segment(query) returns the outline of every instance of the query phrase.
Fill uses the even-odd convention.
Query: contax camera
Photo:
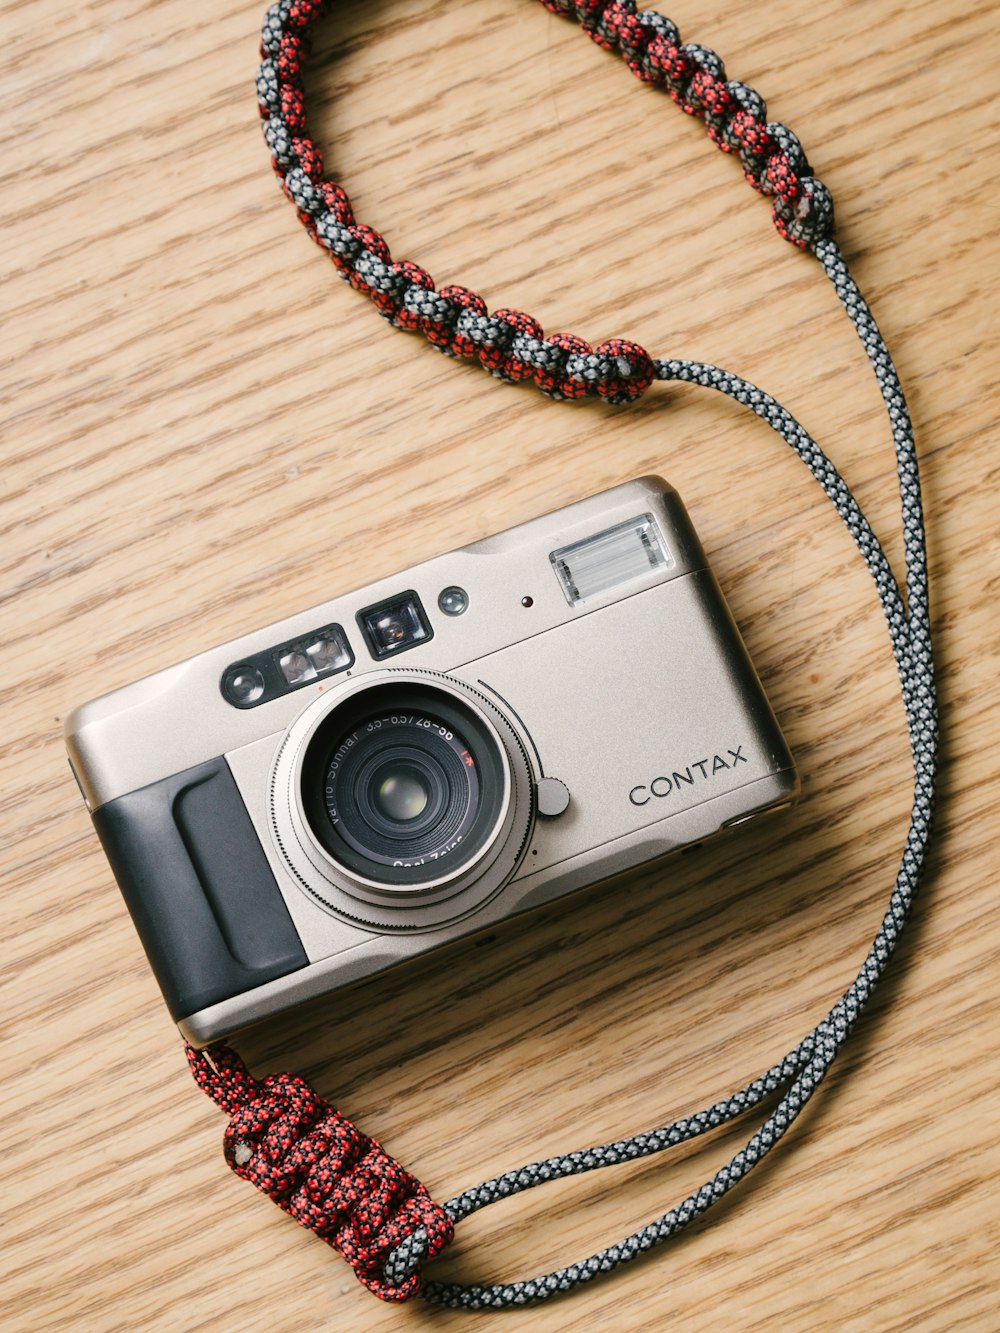
[[[187,1040],[202,1046],[278,1011],[786,804],[797,791],[793,762],[679,496],[658,478],[644,477],[269,626],[86,704],[66,721],[69,753],[93,820],[173,1016]]]

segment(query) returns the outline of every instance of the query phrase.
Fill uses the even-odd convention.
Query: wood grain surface
[[[224,1118],[188,1081],[182,1051],[63,758],[62,718],[74,704],[322,599],[646,471],[663,472],[685,497],[802,770],[804,799],[787,817],[667,866],[587,891],[505,928],[489,949],[463,944],[248,1033],[241,1048],[254,1070],[296,1069],[411,1166],[440,1198],[523,1161],[646,1128],[709,1103],[768,1065],[811,1027],[851,979],[884,912],[910,803],[907,744],[880,607],[853,545],[806,471],[760,422],[692,388],[655,389],[633,408],[559,404],[447,360],[381,322],[306,239],[268,169],[252,89],[261,5],[243,0],[10,0],[2,6],[3,266],[0,648],[3,898],[0,1324],[12,1330],[460,1330],[484,1327],[488,1317],[376,1303],[331,1252],[226,1170],[219,1151]],[[890,978],[807,1114],[757,1177],[682,1238],[572,1298],[498,1318],[513,1329],[1000,1329],[1000,915],[997,910],[998,688],[998,43],[996,7],[953,0],[825,0],[732,6],[682,0],[670,10],[686,39],[712,46],[797,134],[836,198],[840,242],[881,323],[909,395],[924,469],[945,752],[937,839],[926,887]],[[764,205],[695,124],[566,24],[525,0],[349,2],[323,27],[310,77],[317,135],[363,219],[384,231],[395,255],[585,337],[632,336],[656,354],[713,359],[776,393],[827,446],[900,566],[899,516],[888,427],[854,334],[815,263],[778,240]],[[654,1217],[698,1185],[753,1131],[747,1123],[668,1156],[518,1197],[465,1222],[435,1275],[482,1281],[527,1276],[585,1254]]]

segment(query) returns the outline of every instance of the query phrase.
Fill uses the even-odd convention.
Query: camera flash
[[[651,514],[645,514],[553,552],[550,560],[569,604],[575,606],[635,580],[648,576],[654,570],[670,568],[675,563],[665,548],[658,528]]]

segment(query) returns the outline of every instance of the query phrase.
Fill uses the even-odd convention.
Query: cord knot
[[[635,51],[631,42],[623,48],[623,55],[631,72],[642,81],[655,86],[663,83],[663,74],[656,58],[656,52],[664,45],[679,42],[679,33],[672,21],[654,10],[642,10],[636,17],[644,32],[641,42],[634,42]]]
[[[716,88],[724,88],[726,75],[723,61],[713,50],[697,44],[687,43],[681,48],[691,74],[685,85],[679,89],[674,99],[686,114],[701,117],[705,115],[707,99],[717,100],[720,95],[715,93]]]
[[[559,5],[559,11],[572,14],[583,29],[592,35],[597,28],[601,25],[605,12],[615,0],[573,0],[569,6]]]
[[[421,293],[434,291],[434,283],[430,274],[420,266],[410,261],[392,262],[392,269],[395,281],[392,289],[381,302],[376,300],[376,306],[390,323],[405,330],[418,330],[422,328],[419,300]]]
[[[253,1184],[299,1222],[342,1253],[361,1283],[384,1301],[403,1301],[421,1288],[420,1259],[434,1257],[453,1237],[453,1221],[414,1177],[376,1141],[369,1138],[302,1079],[290,1074],[270,1075],[259,1081],[251,1076],[236,1053],[223,1045],[204,1052],[187,1047],[187,1056],[195,1081],[231,1118],[224,1136],[224,1157],[234,1173]],[[418,1231],[421,1237],[418,1256],[403,1272],[397,1263],[390,1279],[384,1271],[387,1258]]]
[[[593,350],[585,340],[569,333],[557,333],[545,338],[534,378],[538,386],[546,395],[556,399],[576,399],[586,396],[588,390],[586,381],[580,376],[579,371]]]
[[[654,378],[654,368],[652,360],[644,348],[634,342],[623,339],[610,339],[598,345],[595,352],[602,363],[602,373],[597,388],[598,394],[606,401],[613,404],[628,402],[640,397],[652,383]]]
[[[303,66],[309,54],[309,45],[305,37],[297,33],[284,30],[274,53],[275,65],[279,78],[282,82],[299,82]]]
[[[256,79],[256,87],[259,111],[262,119],[280,112],[280,86],[274,60],[268,57],[263,59],[258,71]]]
[[[658,32],[649,45],[647,56],[649,69],[655,82],[665,87],[673,100],[678,102],[682,100],[688,84],[696,71],[694,64],[682,45],[676,28]]]
[[[834,224],[834,204],[831,194],[823,182],[811,176],[801,178],[798,196],[793,200],[776,197],[772,207],[772,217],[775,227],[783,238],[799,248],[813,250],[822,241],[830,237]]]
[[[632,70],[638,73],[641,69],[643,56],[652,34],[641,21],[636,12],[635,0],[612,0],[605,9],[596,28],[590,34],[597,44],[608,50],[618,50]]]
[[[800,143],[795,133],[779,122],[767,122],[765,129],[774,150],[768,158],[757,187],[764,193],[793,201],[799,196],[801,179],[810,173],[810,167]]]
[[[441,289],[440,295],[448,300],[454,310],[454,318],[449,330],[449,337],[435,343],[443,353],[461,359],[470,360],[476,358],[478,351],[477,346],[463,326],[463,316],[485,316],[487,312],[486,302],[479,294],[463,286],[457,285],[450,285]]]
[[[484,298],[464,287],[451,286],[438,291],[426,271],[409,261],[393,262],[386,240],[374,229],[357,223],[343,188],[325,177],[321,153],[308,135],[302,75],[313,21],[329,8],[329,0],[280,0],[270,8],[263,25],[257,93],[264,134],[276,173],[308,232],[330,255],[341,276],[373,302],[381,314],[397,327],[421,333],[443,353],[482,364],[495,377],[514,382],[532,380],[548,395],[561,400],[598,396],[609,402],[624,402],[639,396],[652,379],[648,356],[634,344],[609,352],[566,333],[546,338],[536,320],[517,310],[488,311]],[[685,113],[703,119],[709,137],[723,151],[738,156],[749,184],[772,200],[772,220],[781,237],[801,248],[813,250],[832,234],[834,215],[830,192],[814,177],[797,137],[783,124],[768,121],[765,101],[750,87],[727,78],[723,60],[708,47],[682,42],[676,24],[655,10],[637,10],[635,0],[541,0],[548,10],[576,20],[599,45],[619,53],[639,80],[665,88]]]
[[[519,355],[527,339],[539,340],[543,336],[541,327],[533,317],[518,310],[503,308],[496,311],[494,317],[503,324],[505,331],[503,342],[489,349],[483,348],[479,353],[481,362],[490,373],[509,382],[519,382],[532,377],[535,369]]]

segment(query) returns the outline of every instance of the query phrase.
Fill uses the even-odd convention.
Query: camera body
[[[798,790],[794,764],[681,500],[660,478],[648,477],[622,485],[281,621],[83,705],[65,723],[69,755],[94,823],[175,1021],[187,1039],[201,1046],[288,1007],[789,803]]]

